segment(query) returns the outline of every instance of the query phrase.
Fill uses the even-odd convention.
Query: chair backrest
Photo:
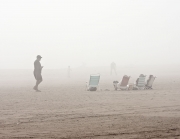
[[[121,80],[121,85],[119,86],[125,86],[123,87],[127,86],[130,78],[130,76],[124,75],[122,81]]]
[[[99,83],[100,77],[100,75],[90,75],[90,79],[89,84],[90,87],[97,87]]]
[[[145,85],[145,80],[146,76],[142,74],[139,76],[139,79],[137,85],[139,87],[144,87]]]
[[[149,80],[147,84],[148,87],[152,87],[154,81],[156,77],[152,76]]]

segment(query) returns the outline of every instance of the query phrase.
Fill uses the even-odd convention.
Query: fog
[[[33,69],[33,63],[37,55],[41,55],[43,58],[41,62],[45,69],[54,69],[65,68],[70,65],[73,68],[81,67],[84,62],[86,66],[109,66],[112,61],[116,62],[117,66],[122,66],[151,65],[155,66],[162,65],[179,65],[179,61],[180,57],[179,52],[180,48],[179,47],[180,43],[179,39],[180,33],[180,0],[125,0],[75,0],[52,0],[54,1],[46,0],[0,0],[0,69]]]

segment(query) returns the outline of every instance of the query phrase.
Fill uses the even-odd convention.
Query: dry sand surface
[[[41,92],[36,92],[32,90],[34,84],[34,80],[31,70],[23,71],[7,71],[1,71],[0,88],[0,139],[23,138],[39,138],[43,139],[47,138],[68,139],[112,139],[110,138],[119,139],[145,139],[156,138],[180,139],[180,79],[174,75],[165,76],[159,75],[155,81],[153,90],[133,91],[114,91],[112,84],[112,81],[118,78],[120,80],[122,75],[105,77],[102,73],[100,84],[100,90],[93,92],[85,91],[85,83],[88,79],[89,75],[86,76],[77,72],[77,76],[72,71],[72,76],[69,80],[65,77],[66,72],[62,73],[55,71],[47,71],[43,72],[44,76],[44,81],[40,86]],[[134,75],[129,82],[134,82],[137,74],[133,73]]]

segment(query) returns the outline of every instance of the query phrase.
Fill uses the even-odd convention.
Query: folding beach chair
[[[156,77],[155,78],[152,74],[152,76],[150,76],[150,78],[147,82],[146,87],[145,85],[145,89],[153,89],[152,86],[154,81]]]
[[[136,85],[138,89],[145,89],[145,81],[146,75],[141,74],[139,77],[138,81]]]
[[[98,75],[90,75],[90,79],[88,84],[87,82],[87,86],[85,87],[87,87],[87,91],[96,91],[97,90],[100,78],[100,77],[99,73]]]
[[[119,89],[123,90],[127,90],[128,88],[128,84],[130,77],[131,76],[124,75],[120,84],[118,81],[114,81],[113,83],[115,90]]]

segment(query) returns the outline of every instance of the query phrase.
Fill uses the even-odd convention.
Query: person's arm
[[[44,66],[41,66],[41,63],[39,63],[39,67],[41,72]]]

